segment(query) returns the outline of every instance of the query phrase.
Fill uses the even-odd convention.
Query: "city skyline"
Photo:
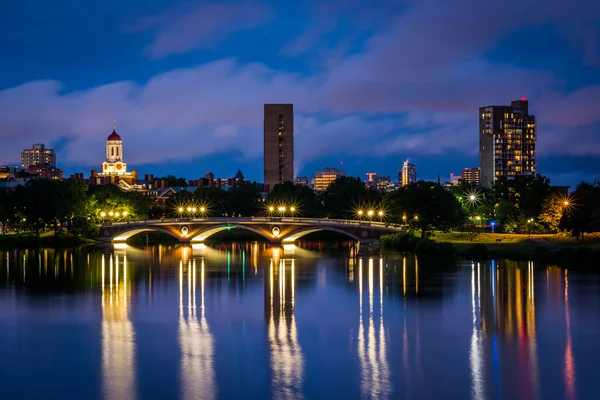
[[[434,180],[478,164],[478,107],[526,97],[538,121],[537,170],[558,185],[572,185],[598,176],[600,161],[599,116],[593,106],[600,98],[599,49],[593,40],[600,14],[600,4],[581,0],[542,9],[533,0],[519,1],[520,16],[513,15],[506,4],[492,6],[498,8],[494,24],[484,32],[478,27],[491,10],[476,10],[466,2],[451,5],[441,0],[402,3],[383,1],[374,6],[359,1],[282,4],[255,1],[218,4],[191,1],[184,5],[158,0],[141,8],[137,1],[116,8],[94,3],[71,9],[66,19],[60,6],[50,10],[39,4],[9,4],[10,20],[3,21],[12,42],[1,44],[3,73],[0,80],[0,164],[18,165],[21,151],[38,142],[55,149],[59,166],[68,174],[96,169],[103,159],[104,141],[115,118],[127,147],[128,169],[196,178],[210,170],[221,176],[233,175],[239,167],[249,179],[262,181],[262,109],[264,103],[293,103],[295,110],[295,176],[311,175],[327,166],[340,168],[349,175],[363,177],[367,170],[394,177],[407,157],[419,167],[419,178]],[[43,16],[44,23],[33,27],[29,22]],[[273,20],[288,28],[275,30]]]

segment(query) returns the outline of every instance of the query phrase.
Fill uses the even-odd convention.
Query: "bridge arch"
[[[282,242],[287,243],[293,243],[300,238],[311,233],[322,231],[327,231],[336,232],[344,235],[355,241],[362,241],[357,236],[342,229],[331,227],[309,227],[297,230],[296,230],[282,238]]]
[[[163,228],[155,226],[148,226],[146,227],[142,227],[134,228],[120,232],[115,236],[111,238],[111,242],[123,242],[135,235],[139,233],[148,232],[154,232],[165,233],[181,241],[182,237],[173,232]]]
[[[258,229],[251,226],[239,224],[234,224],[232,225],[225,225],[213,226],[207,229],[200,231],[190,238],[190,242],[195,243],[202,242],[207,239],[211,236],[219,232],[230,229],[243,229],[257,234],[272,242],[274,238],[270,232]]]

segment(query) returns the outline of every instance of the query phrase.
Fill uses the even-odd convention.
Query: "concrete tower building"
[[[277,184],[287,181],[294,182],[294,125],[293,104],[264,104],[264,182],[271,189]]]

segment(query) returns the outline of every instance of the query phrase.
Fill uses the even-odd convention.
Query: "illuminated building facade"
[[[412,163],[407,160],[403,164],[402,169],[399,175],[399,182],[402,186],[406,186],[417,181],[417,173],[415,164]]]
[[[123,143],[121,137],[116,131],[116,127],[114,127],[113,132],[108,137],[106,143],[106,158],[102,165],[102,169],[101,176],[114,176],[127,175],[127,165],[123,160]]]
[[[271,189],[277,184],[287,181],[294,182],[294,125],[293,104],[264,104],[264,182]]]
[[[316,172],[315,176],[314,189],[316,191],[325,191],[330,184],[339,177],[346,176],[346,173],[341,171],[336,168],[326,168],[322,171]]]
[[[44,144],[40,143],[33,145],[31,149],[24,149],[21,155],[21,168],[29,168],[30,165],[48,165],[49,168],[56,168],[56,155],[53,149],[47,149]]]
[[[480,169],[478,168],[464,168],[461,173],[461,179],[464,183],[468,183],[476,185],[480,185]]]
[[[520,175],[532,176],[536,174],[536,160],[535,145],[537,136],[535,115],[529,115],[528,101],[523,97],[521,100],[512,101],[510,106],[489,106],[479,108],[480,161],[481,186],[490,187],[493,180],[502,177],[513,178]]]

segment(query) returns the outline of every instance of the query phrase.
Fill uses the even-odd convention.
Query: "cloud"
[[[410,156],[421,154],[440,155],[450,151],[472,155],[478,152],[478,106],[507,103],[522,96],[528,97],[539,124],[539,154],[600,154],[597,132],[600,119],[593,105],[600,103],[600,89],[592,86],[569,91],[565,90],[564,77],[555,77],[550,67],[536,70],[520,67],[517,61],[510,65],[491,62],[483,56],[507,31],[525,25],[557,20],[563,12],[565,24],[572,20],[574,13],[566,5],[537,8],[534,0],[523,0],[517,14],[509,6],[516,2],[469,11],[472,3],[465,1],[424,0],[418,3],[408,3],[398,12],[388,17],[378,30],[369,37],[361,51],[340,55],[325,69],[311,76],[272,68],[263,62],[245,63],[229,58],[164,72],[143,83],[120,81],[79,91],[67,91],[58,81],[39,81],[0,91],[0,163],[15,160],[22,149],[40,141],[51,143],[58,138],[68,138],[59,161],[73,165],[99,165],[104,155],[104,142],[114,118],[125,141],[125,157],[130,164],[137,165],[182,160],[234,150],[249,160],[262,155],[262,115],[264,102],[290,102],[296,105],[296,163],[298,168],[311,161],[341,154],[358,159],[376,154]],[[157,37],[147,52],[153,57],[161,57],[214,44],[236,30],[257,26],[267,13],[256,3],[245,3],[176,8],[165,15],[144,20],[136,29],[154,31]],[[312,45],[315,36],[295,49],[297,55]],[[250,22],[238,23],[247,17]]]
[[[174,7],[165,13],[140,19],[136,24],[126,30],[133,32],[153,31],[155,37],[151,44],[144,50],[144,54],[152,59],[160,59],[171,55],[184,53],[193,50],[210,48],[226,39],[233,33],[248,30],[261,25],[273,18],[274,14],[270,7],[257,1],[247,0],[235,2],[209,4],[188,3]]]

